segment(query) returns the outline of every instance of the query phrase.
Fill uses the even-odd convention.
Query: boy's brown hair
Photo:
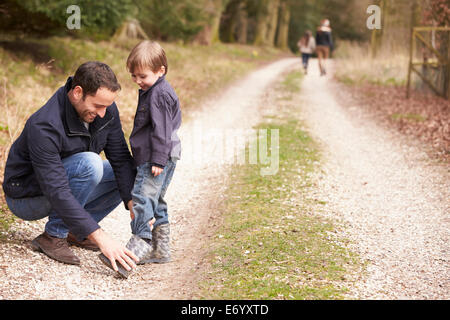
[[[128,57],[126,64],[128,71],[132,73],[137,69],[144,70],[142,69],[150,68],[154,72],[158,72],[163,65],[165,68],[165,75],[168,71],[168,65],[166,55],[164,49],[160,45],[160,44],[154,41],[145,40],[141,42],[133,48],[131,52]]]

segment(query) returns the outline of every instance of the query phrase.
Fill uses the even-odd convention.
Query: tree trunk
[[[447,37],[447,66],[446,81],[444,85],[445,95],[445,96],[449,101],[450,99],[450,57],[450,32],[448,32],[446,33]]]
[[[222,41],[232,43],[236,41],[236,32],[239,27],[239,16],[241,8],[240,8],[242,4],[240,0],[231,0],[221,18],[220,33],[221,39]]]
[[[280,14],[278,30],[277,37],[276,46],[279,48],[283,49],[287,49],[288,47],[288,35],[289,31],[290,15],[290,8],[288,3],[285,0],[281,2],[280,7]]]
[[[197,35],[194,39],[194,43],[205,45],[209,45],[216,42],[220,41],[219,36],[220,19],[224,8],[228,0],[206,0],[205,6],[205,10],[210,16],[209,22],[205,26]]]
[[[265,45],[266,43],[267,30],[270,17],[268,7],[270,0],[260,0],[258,4],[258,8],[256,20],[255,32],[254,45]]]
[[[269,5],[269,18],[268,22],[266,40],[266,44],[269,45],[274,46],[275,44],[275,37],[277,29],[278,20],[279,14],[280,0],[272,0],[270,4]]]
[[[123,41],[129,39],[147,39],[148,41],[148,37],[140,25],[139,21],[135,19],[127,19],[122,25],[116,32],[113,36],[113,39],[120,41]]]
[[[237,34],[236,38],[237,42],[241,44],[245,44],[247,43],[248,23],[248,15],[245,7],[245,3],[241,2],[238,7],[237,12],[236,21],[237,19],[237,27],[236,25],[237,31],[236,29]]]

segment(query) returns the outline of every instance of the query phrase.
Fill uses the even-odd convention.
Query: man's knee
[[[103,174],[103,161],[101,157],[97,153],[91,152],[82,152],[72,156],[75,161],[76,159],[77,166],[75,176],[82,177],[97,184],[102,180]]]

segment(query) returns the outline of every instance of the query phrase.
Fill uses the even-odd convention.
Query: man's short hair
[[[158,42],[146,40],[141,42],[133,48],[131,52],[128,57],[126,64],[127,70],[132,73],[138,69],[142,70],[148,68],[154,72],[156,72],[160,70],[163,65],[165,68],[165,75],[168,71],[168,65],[166,55],[164,50]]]
[[[104,87],[113,92],[120,90],[121,88],[114,73],[111,68],[107,65],[101,62],[95,61],[91,61],[84,63],[78,67],[72,80],[72,89],[79,85],[83,90],[83,101],[87,95],[95,95],[97,91],[100,87]]]

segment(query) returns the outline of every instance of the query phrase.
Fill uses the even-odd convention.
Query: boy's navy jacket
[[[11,198],[35,197],[44,195],[49,201],[53,210],[60,216],[71,232],[81,240],[100,227],[97,223],[75,198],[72,194],[66,172],[61,160],[76,153],[91,151],[98,154],[103,150],[112,167],[116,178],[121,197],[127,207],[128,201],[132,199],[131,193],[136,173],[136,168],[124,137],[117,107],[115,103],[108,107],[103,118],[97,116],[87,130],[68,98],[67,94],[71,87],[72,77],[69,77],[65,85],[58,90],[43,107],[38,110],[28,119],[20,136],[13,144],[10,150],[5,169],[3,187],[5,194]]]
[[[161,76],[148,90],[139,89],[139,96],[138,105],[135,117],[133,130],[130,136],[130,143],[134,159],[137,165],[149,162],[164,167],[167,163],[170,157],[180,159],[181,151],[181,143],[178,137],[177,132],[181,124],[181,111],[178,97],[169,83],[165,80],[165,76]]]

